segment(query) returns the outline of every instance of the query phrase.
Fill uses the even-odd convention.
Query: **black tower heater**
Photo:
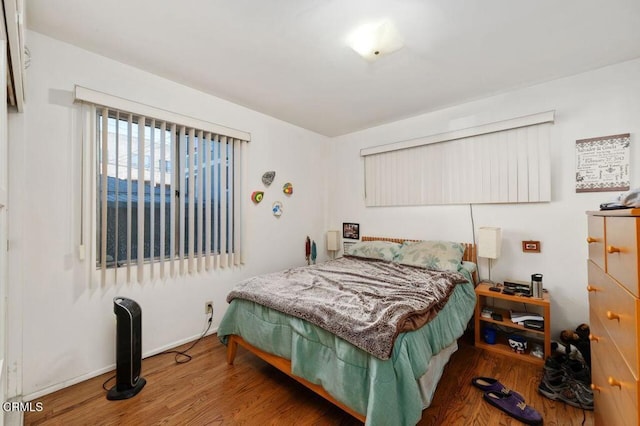
[[[122,297],[116,297],[113,299],[114,307],[114,311],[117,321],[116,352],[116,385],[109,390],[107,394],[107,400],[119,400],[131,398],[141,391],[146,384],[146,380],[140,376],[141,372],[141,361],[142,357],[141,348],[141,310],[139,305],[134,301],[130,299]]]

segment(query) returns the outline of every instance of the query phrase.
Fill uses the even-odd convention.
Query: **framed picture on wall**
[[[357,240],[360,238],[359,225],[360,224],[354,223],[343,223],[343,238],[346,239],[353,239]]]
[[[576,141],[576,193],[587,192],[626,191],[630,189],[630,133],[579,140]]]

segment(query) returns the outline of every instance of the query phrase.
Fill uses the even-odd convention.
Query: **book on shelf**
[[[495,312],[489,307],[485,306],[484,308],[483,306],[481,313],[481,317],[486,318],[491,318],[491,315]]]
[[[513,290],[526,291],[527,293],[530,289],[530,285],[528,282],[510,279],[508,280],[504,280],[503,285],[504,287],[509,288]]]
[[[510,318],[513,323],[518,323],[519,325],[523,325],[525,321],[529,320],[538,321],[542,321],[545,319],[539,314],[528,312],[517,312],[510,309]]]

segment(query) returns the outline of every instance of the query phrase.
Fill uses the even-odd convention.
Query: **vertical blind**
[[[364,159],[365,181],[365,198],[367,206],[397,206],[470,203],[510,203],[550,201],[550,128],[553,121],[553,111],[444,134],[365,149],[360,152]]]
[[[103,283],[107,282],[107,274],[114,282],[135,280],[141,282],[178,274],[190,274],[241,263],[243,246],[242,197],[244,181],[242,166],[249,137],[246,133],[171,113],[76,86],[76,98],[86,104],[89,129],[85,138],[85,164],[93,164],[95,173],[86,172],[84,176],[93,176],[95,185],[87,182],[86,189],[96,189],[88,198],[95,200],[95,244],[83,243],[96,248],[95,261]]]

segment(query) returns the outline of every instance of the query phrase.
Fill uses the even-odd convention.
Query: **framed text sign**
[[[629,168],[630,152],[630,133],[580,140],[576,140],[576,192],[627,191],[630,187],[630,172]]]

